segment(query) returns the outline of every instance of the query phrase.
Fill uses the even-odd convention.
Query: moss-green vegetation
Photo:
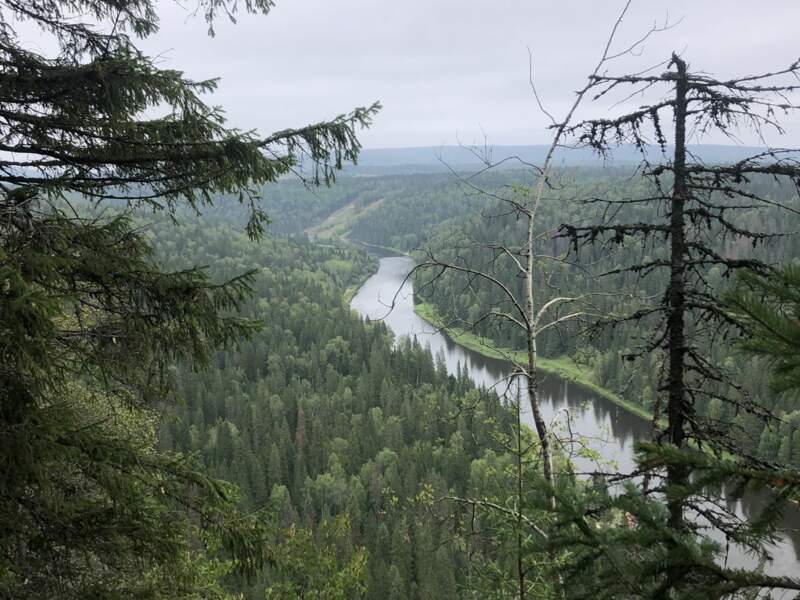
[[[567,357],[549,358],[539,357],[537,361],[537,368],[544,373],[555,375],[563,379],[577,384],[614,403],[633,414],[647,420],[653,416],[641,407],[627,401],[613,392],[597,384],[588,370]],[[488,357],[504,360],[512,360],[523,362],[527,360],[526,352],[504,348],[499,348],[489,340],[457,327],[449,326],[431,303],[421,303],[415,305],[415,311],[419,316],[435,326],[445,330],[449,337],[464,347]]]
[[[358,291],[365,282],[373,275],[377,272],[378,264],[376,261],[372,270],[364,274],[363,278],[347,287],[344,292],[344,302],[348,307]]]
[[[349,239],[351,238],[344,236],[343,240],[363,249],[365,247],[379,250],[384,252],[401,256],[411,256],[409,253],[397,248],[389,246],[370,243]]]
[[[309,228],[305,231],[311,236],[320,239],[332,239],[344,237],[348,232],[352,224],[355,219],[378,207],[384,200],[379,199],[365,206],[354,201],[335,211],[319,224]]]
[[[187,259],[207,264],[210,281],[257,266],[252,295],[241,316],[261,319],[263,327],[237,348],[220,353],[207,370],[198,373],[188,364],[176,365],[176,392],[182,399],[159,432],[162,447],[192,455],[208,472],[221,475],[238,486],[244,511],[271,508],[277,530],[265,545],[271,561],[250,583],[230,577],[231,590],[247,600],[298,597],[294,590],[303,588],[307,597],[384,599],[462,598],[474,570],[468,561],[484,564],[494,559],[489,541],[482,537],[480,548],[452,546],[453,524],[435,511],[436,499],[451,495],[480,498],[510,490],[509,459],[497,436],[513,427],[513,416],[492,393],[475,389],[467,377],[456,379],[437,367],[427,349],[407,338],[395,345],[383,322],[367,324],[341,301],[347,287],[353,290],[375,269],[376,259],[343,244],[320,245],[304,239],[266,238],[256,245],[226,227],[169,228],[167,223],[154,231],[154,250],[166,269],[179,270]],[[191,256],[173,251],[192,242]]]

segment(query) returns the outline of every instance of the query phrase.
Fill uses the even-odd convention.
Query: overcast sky
[[[491,144],[531,144],[547,142],[546,121],[536,108],[528,83],[528,46],[533,51],[537,85],[549,109],[559,115],[593,65],[624,1],[618,0],[278,0],[269,16],[241,16],[236,26],[220,20],[215,38],[208,38],[203,16],[189,17],[196,0],[184,0],[182,7],[171,0],[160,0],[161,32],[142,44],[149,55],[160,55],[163,65],[184,70],[192,78],[221,77],[220,87],[212,102],[224,106],[233,125],[267,133],[290,126],[301,126],[380,99],[384,106],[372,129],[361,137],[368,148],[482,142],[484,131]],[[667,58],[673,49],[680,50],[694,67],[722,76],[742,75],[786,66],[800,55],[800,0],[635,0],[617,38],[618,49],[640,36],[655,21],[683,19],[673,30],[655,35],[645,46],[643,56],[626,58],[610,66],[610,71],[638,70]],[[792,126],[790,136],[782,145],[800,145],[800,127]],[[606,114],[608,104],[590,107],[593,115]]]

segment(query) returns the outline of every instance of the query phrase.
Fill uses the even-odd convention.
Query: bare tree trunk
[[[548,428],[544,421],[541,411],[538,395],[538,375],[536,363],[538,358],[535,304],[534,274],[535,260],[534,244],[535,230],[535,212],[542,194],[538,194],[528,220],[527,242],[526,309],[529,325],[527,331],[527,354],[528,361],[526,373],[526,377],[528,398],[541,447],[542,469],[545,480],[552,486],[553,482],[553,473],[552,454],[548,432]],[[554,510],[556,506],[555,496],[548,492],[550,505]],[[541,177],[545,179],[547,172],[547,164]]]
[[[669,441],[680,449],[685,445],[685,425],[687,406],[685,379],[685,354],[686,350],[685,327],[685,277],[686,273],[685,254],[685,205],[687,197],[686,145],[687,79],[686,63],[673,54],[673,60],[677,70],[675,93],[675,126],[674,177],[670,209],[670,235],[671,239],[670,278],[667,295],[668,367],[667,385],[668,389],[667,415],[668,419],[667,433]],[[684,511],[684,500],[668,497],[669,525],[675,531],[685,530]],[[663,589],[663,597],[668,599],[672,590],[679,586],[685,574],[683,567],[671,566],[667,571],[666,584]],[[684,484],[689,474],[684,465],[670,464],[667,468],[667,486],[679,486]],[[678,547],[672,547],[670,553],[674,555],[683,551]],[[681,559],[678,555],[671,559]]]
[[[687,401],[684,376],[685,372],[685,285],[685,204],[687,196],[686,145],[687,81],[686,63],[676,56],[672,56],[677,69],[675,119],[674,181],[671,202],[670,227],[671,249],[667,323],[669,339],[668,344],[668,436],[670,443],[681,449],[685,443],[685,424],[687,408]],[[670,526],[676,529],[683,529],[683,502],[669,500]],[[667,483],[681,485],[687,476],[685,468],[674,465],[668,468]]]
[[[519,594],[519,600],[524,600],[526,595],[525,582],[525,573],[523,557],[523,508],[524,454],[522,433],[521,402],[521,394],[517,393],[516,403],[517,413],[517,457],[517,526],[517,554],[516,558]]]

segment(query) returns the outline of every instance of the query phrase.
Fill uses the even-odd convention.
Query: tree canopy
[[[146,232],[134,226],[130,211],[143,206],[175,216],[181,205],[197,210],[226,195],[250,206],[248,233],[257,238],[267,216],[256,205],[258,188],[293,170],[315,183],[332,181],[335,169],[358,156],[357,128],[369,125],[378,103],[317,124],[263,136],[226,127],[221,109],[204,103],[203,95],[214,90],[216,81],[194,81],[179,71],[160,68],[134,44],[158,30],[156,3],[150,0],[2,0],[0,8],[0,464],[0,596],[20,598],[172,598],[222,595],[217,576],[231,567],[251,575],[264,561],[262,517],[237,513],[235,488],[198,470],[188,457],[156,449],[157,412],[169,398],[171,367],[178,359],[202,368],[214,347],[247,338],[259,324],[233,315],[249,292],[253,273],[229,274],[227,281],[212,283],[201,268],[165,271],[154,262]],[[199,2],[210,27],[219,15],[233,16],[237,8],[265,14],[273,4],[267,0]],[[34,24],[54,43],[55,53],[47,56],[28,50],[18,34],[20,23]]]

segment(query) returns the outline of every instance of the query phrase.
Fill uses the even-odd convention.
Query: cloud
[[[549,108],[559,114],[591,69],[623,4],[622,0],[405,0],[280,0],[268,16],[239,15],[236,26],[220,20],[215,38],[207,37],[205,21],[172,0],[160,0],[161,32],[142,43],[148,54],[159,56],[163,65],[183,70],[193,78],[221,77],[220,88],[211,101],[226,108],[231,124],[265,133],[326,118],[380,98],[386,108],[363,138],[370,147],[435,145],[483,140],[483,131],[494,144],[544,143],[547,139],[546,120],[537,110],[528,85],[528,46],[534,52],[536,83]],[[796,30],[800,17],[800,2],[789,0],[758,2],[751,0],[673,0],[669,1],[635,0],[619,31],[617,48],[639,37],[655,21],[683,19],[678,26],[649,40],[641,56],[627,57],[612,66],[613,71],[636,71],[667,58],[672,50],[682,51],[694,67],[726,77],[788,66],[800,53]],[[792,118],[784,145],[800,145],[800,125]],[[590,106],[583,114],[606,115],[607,103]],[[757,142],[743,134],[743,143]]]

